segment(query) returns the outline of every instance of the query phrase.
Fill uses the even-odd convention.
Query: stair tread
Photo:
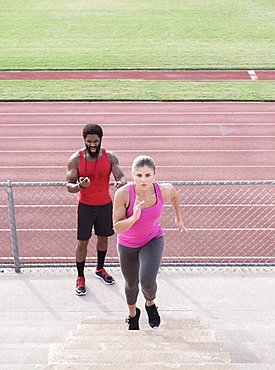
[[[80,348],[83,350],[91,350],[103,352],[109,351],[112,352],[117,350],[124,351],[153,351],[162,350],[166,349],[168,351],[172,347],[174,351],[192,350],[201,351],[224,351],[222,342],[172,342],[166,341],[152,342],[150,343],[142,341],[136,342],[137,341],[131,342],[127,341],[121,342],[108,342],[108,343],[100,341],[92,342],[90,340],[86,342],[80,341],[82,342],[73,341],[75,342],[66,341],[64,344],[64,349],[68,349],[71,348],[76,349]]]
[[[183,370],[238,370],[237,366],[234,364],[225,363],[213,364],[214,363],[206,364],[187,363],[183,364],[171,364],[160,364],[156,365],[152,364],[146,364],[146,370],[167,370],[173,368]],[[46,370],[83,370],[84,368],[82,363],[76,363],[72,364],[66,363],[61,364],[50,364],[45,367],[40,368]],[[140,370],[141,368],[140,364],[119,364],[119,370]],[[105,364],[104,369],[106,368],[112,370],[117,370],[118,368],[117,363],[116,365],[110,364]],[[94,364],[85,364],[85,370],[94,370]]]
[[[50,349],[49,364],[57,365],[66,364],[67,368],[72,365],[82,364],[86,369],[88,364],[93,366],[100,365],[110,368],[123,369],[124,365],[133,368],[142,364],[147,369],[158,369],[171,367],[184,368],[188,369],[188,364],[192,365],[194,370],[194,365],[204,365],[208,364],[215,365],[231,364],[231,357],[229,352],[224,350],[222,342],[217,342],[213,330],[209,330],[197,318],[180,320],[176,319],[164,320],[159,328],[155,329],[150,328],[146,318],[140,320],[141,331],[129,331],[123,320],[119,318],[105,317],[95,318],[90,316],[82,321],[75,330],[71,330],[64,343],[53,344]],[[216,369],[211,366],[211,370]]]
[[[77,362],[79,363],[108,364],[118,364],[116,365],[125,364],[149,364],[153,362],[154,364],[171,363],[178,364],[187,362],[212,363],[229,363],[231,362],[229,353],[223,352],[212,353],[195,351],[173,352],[146,352],[148,353],[140,352],[121,352],[101,353],[99,357],[98,353],[80,350],[75,351],[69,350],[56,351],[52,354],[49,362],[53,363],[57,362],[62,363],[66,362],[71,363]]]

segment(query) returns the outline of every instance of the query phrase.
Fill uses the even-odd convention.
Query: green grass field
[[[269,81],[225,82],[203,82],[169,81],[140,81],[112,80],[108,81],[102,80],[82,80],[78,81],[74,81],[0,81],[0,100],[7,101],[34,101],[43,100],[48,101],[85,100],[132,100],[141,101],[145,100],[154,101],[218,101],[222,100],[227,101],[275,101],[275,93],[274,82]]]
[[[120,0],[113,2],[106,0],[93,1],[89,0],[38,0],[0,0],[0,70],[59,70],[70,69],[74,70],[113,69],[275,69],[275,15],[274,0],[152,0],[148,1]],[[37,91],[37,99],[57,99],[61,96],[81,96],[84,100],[94,96],[93,85],[101,89],[94,99],[100,99],[110,87],[114,89],[114,96],[141,97],[148,91],[148,101],[153,96],[169,100],[176,98],[185,100],[188,95],[182,91],[190,89],[190,99],[199,99],[197,87],[201,86],[203,90],[211,89],[212,93],[202,94],[209,99],[216,99],[217,90],[229,89],[224,99],[241,96],[246,100],[253,99],[258,96],[262,99],[272,100],[272,85],[266,84],[267,97],[262,90],[263,84],[256,83],[250,86],[239,83],[229,87],[225,82],[221,85],[207,83],[194,85],[186,82],[179,85],[180,91],[175,91],[177,85],[170,82],[161,83],[168,95],[156,93],[148,82],[122,82],[115,84],[110,81],[81,84],[88,89],[86,97],[82,90],[80,95],[75,91],[81,83],[63,83],[47,82],[47,90],[52,85],[53,96],[49,97],[48,91],[43,90],[44,84],[40,84]],[[13,83],[1,81],[0,86],[0,99],[5,101],[10,90],[12,99],[21,99],[26,85],[23,81],[16,84],[19,93],[17,98]],[[34,99],[34,84],[29,83],[31,92],[28,99]],[[128,94],[120,94],[119,89],[128,90]]]

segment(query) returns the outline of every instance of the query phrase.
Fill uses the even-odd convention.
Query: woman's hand
[[[141,211],[141,207],[144,202],[145,201],[139,201],[137,195],[135,201],[133,208],[133,216],[137,221],[140,217]]]
[[[175,222],[177,227],[180,231],[185,233],[186,235],[188,232],[183,223],[182,220],[175,219]]]

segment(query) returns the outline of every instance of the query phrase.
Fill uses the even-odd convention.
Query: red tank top
[[[111,197],[109,192],[109,188],[111,169],[111,165],[106,153],[106,149],[102,148],[102,154],[101,158],[95,161],[87,161],[84,156],[82,148],[78,153],[80,156],[79,177],[88,177],[90,180],[90,186],[84,190],[81,190],[78,194],[78,201],[85,204],[92,205],[103,205],[107,204],[111,201]]]

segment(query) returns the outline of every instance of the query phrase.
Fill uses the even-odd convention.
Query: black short
[[[88,205],[81,203],[78,204],[77,213],[77,240],[87,240],[91,238],[92,232],[92,228],[94,228],[95,235],[106,237],[108,237],[114,234],[112,219],[112,210],[113,206],[112,202],[105,205]]]

